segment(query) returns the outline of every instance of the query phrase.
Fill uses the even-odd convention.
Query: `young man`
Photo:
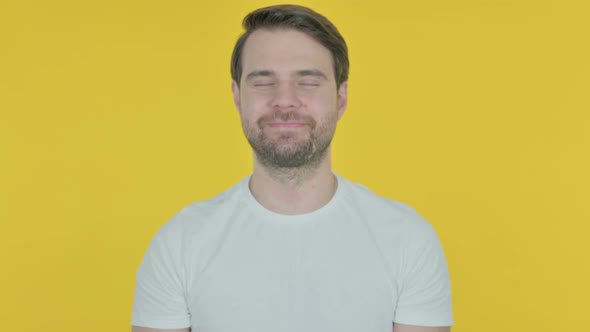
[[[348,55],[344,39],[326,18],[305,7],[286,5],[258,9],[244,19],[245,34],[237,41],[232,58],[233,96],[242,121],[243,130],[254,151],[254,173],[214,199],[189,205],[165,225],[154,238],[138,271],[132,322],[134,331],[259,332],[386,332],[448,332],[452,323],[449,280],[446,263],[439,241],[431,226],[409,207],[375,195],[367,189],[335,175],[331,168],[330,142],[347,105]]]

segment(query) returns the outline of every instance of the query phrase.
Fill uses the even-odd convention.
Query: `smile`
[[[305,123],[295,122],[276,122],[274,123],[269,123],[269,126],[272,128],[301,128],[306,126],[306,124]]]

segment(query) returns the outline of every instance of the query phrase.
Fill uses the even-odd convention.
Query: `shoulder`
[[[412,207],[404,203],[377,194],[365,186],[339,177],[339,182],[343,187],[343,198],[346,208],[360,217],[378,237],[385,237],[390,240],[394,238],[403,239],[403,242],[421,239],[425,242],[436,238],[436,234],[431,224]]]
[[[406,220],[416,221],[418,223],[422,223],[426,221],[417,213],[415,209],[401,202],[377,194],[367,187],[363,185],[343,178],[339,178],[339,182],[343,187],[343,199],[349,204],[368,213],[381,215],[388,219],[402,222]]]
[[[339,185],[342,185],[344,194],[348,199],[358,201],[364,205],[373,208],[381,208],[402,214],[407,214],[413,212],[412,208],[400,202],[378,195],[366,186],[341,177],[339,177]]]
[[[227,219],[226,215],[243,203],[241,192],[241,188],[243,180],[225,191],[208,200],[194,202],[184,207],[171,218],[161,227],[156,236],[157,237],[177,238],[177,239],[189,237],[199,233],[208,228],[221,226],[222,221]]]

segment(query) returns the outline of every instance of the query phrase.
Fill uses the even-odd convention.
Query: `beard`
[[[259,162],[264,166],[275,169],[312,168],[320,163],[325,156],[334,134],[336,125],[336,114],[325,117],[319,124],[311,117],[299,115],[295,112],[286,112],[278,111],[273,114],[259,118],[254,125],[244,119],[243,126],[244,132],[249,143],[254,151]],[[293,131],[289,130],[274,132],[266,135],[265,130],[271,121],[294,121],[305,123],[305,127]]]

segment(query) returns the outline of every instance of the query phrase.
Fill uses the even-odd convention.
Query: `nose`
[[[279,85],[275,90],[271,102],[271,106],[276,109],[282,110],[283,109],[294,109],[299,108],[302,104],[300,99],[297,93],[296,87],[289,83],[285,83]]]

